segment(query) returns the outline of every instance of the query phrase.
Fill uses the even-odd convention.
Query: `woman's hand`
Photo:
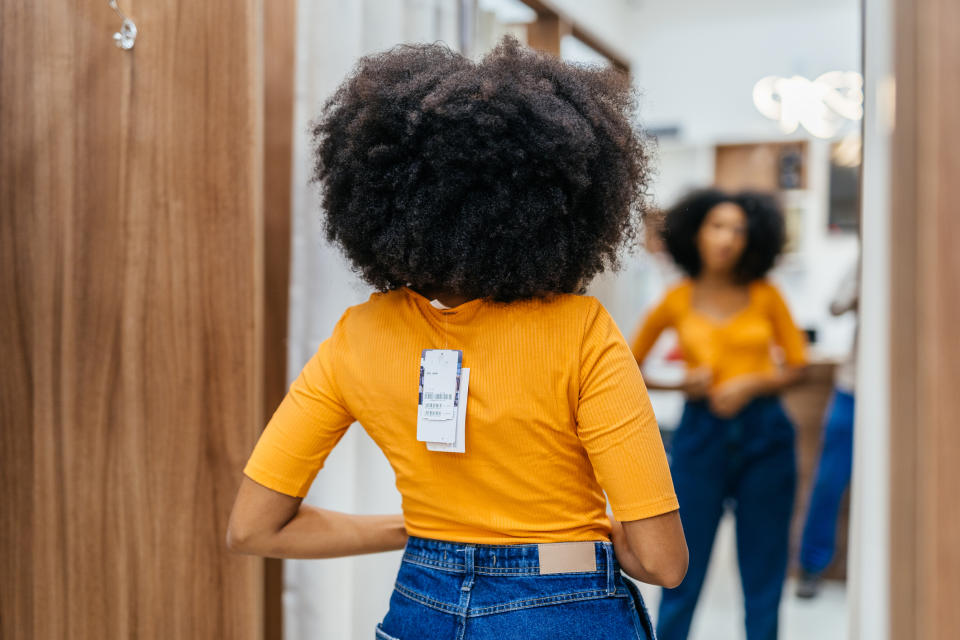
[[[679,390],[683,391],[688,398],[696,400],[706,397],[710,389],[713,377],[712,370],[708,367],[700,367],[686,371],[685,380],[680,385]]]
[[[730,418],[744,408],[757,394],[757,382],[754,376],[741,376],[725,382],[713,389],[709,393],[709,403],[711,411],[716,415],[722,418]]]
[[[805,375],[805,367],[787,366],[772,372],[740,376],[727,381],[709,391],[709,402],[711,411],[721,418],[728,418],[733,416],[741,410],[754,398],[760,396],[777,394],[789,387],[801,381]]]

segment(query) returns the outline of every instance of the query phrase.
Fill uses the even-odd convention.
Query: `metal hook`
[[[113,38],[117,47],[125,50],[129,50],[133,48],[138,32],[137,28],[134,22],[124,15],[119,8],[116,0],[108,0],[109,5],[122,20],[121,28],[119,32],[114,33]]]

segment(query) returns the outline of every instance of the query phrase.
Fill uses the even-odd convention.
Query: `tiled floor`
[[[690,640],[742,640],[745,636],[742,623],[743,613],[742,595],[736,562],[733,519],[728,515],[720,524],[705,585],[694,619]],[[791,582],[786,586],[781,607],[781,640],[844,640],[846,636],[846,592],[844,584],[835,582],[825,583],[822,593],[813,600],[799,600],[793,594],[795,585]],[[651,614],[655,616],[659,597],[659,589],[642,585],[641,589]]]

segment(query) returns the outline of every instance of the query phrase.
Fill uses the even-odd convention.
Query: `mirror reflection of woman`
[[[789,529],[796,478],[794,430],[778,399],[779,392],[801,379],[805,362],[805,340],[776,287],[765,278],[782,249],[785,237],[783,217],[773,197],[749,193],[731,195],[713,189],[694,192],[666,213],[662,235],[668,252],[689,277],[668,291],[639,326],[631,342],[635,359],[642,365],[661,333],[668,328],[675,329],[687,371],[680,384],[668,384],[645,376],[649,389],[682,390],[687,399],[682,418],[670,444],[671,466],[690,553],[689,571],[679,587],[664,590],[656,631],[662,640],[686,639],[708,564],[715,533],[726,504],[734,504],[738,558],[745,601],[747,640],[769,640],[777,637],[779,603],[787,566]]]

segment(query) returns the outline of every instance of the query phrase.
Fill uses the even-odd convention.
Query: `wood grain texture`
[[[890,638],[915,637],[918,609],[917,573],[913,567],[917,554],[919,505],[916,500],[918,488],[917,465],[917,426],[918,375],[916,353],[918,306],[915,285],[918,274],[916,268],[917,233],[915,225],[907,213],[917,201],[915,165],[916,159],[915,132],[908,129],[916,126],[915,104],[912,98],[916,23],[911,3],[895,2],[896,47],[895,72],[897,79],[896,114],[891,165],[892,182],[890,299],[891,305],[890,328],[891,335],[890,354],[891,388],[890,401],[890,584]]]
[[[266,425],[271,414],[283,399],[287,384],[287,346],[291,242],[293,134],[296,26],[297,0],[273,0],[264,4],[264,227],[263,231],[264,253],[263,379],[264,393],[262,424]],[[264,636],[266,640],[283,640],[283,561],[269,558],[265,563],[264,602]]]
[[[259,638],[262,630],[262,562],[227,554],[223,543],[226,520],[243,463],[261,424],[263,106],[261,4],[256,1],[126,3],[124,7],[141,31],[133,51],[119,51],[111,40],[120,20],[99,0],[31,2],[8,0],[0,8],[0,207],[0,240],[4,305],[0,308],[3,366],[0,370],[4,499],[0,633],[3,638]]]
[[[889,395],[891,418],[891,556],[891,638],[960,638],[960,607],[956,607],[960,584],[960,505],[955,491],[960,482],[960,429],[956,428],[960,405],[956,384],[960,377],[960,335],[955,327],[960,311],[957,283],[960,278],[960,256],[955,248],[960,229],[956,206],[960,196],[960,123],[956,117],[960,107],[960,6],[950,0],[898,0],[894,2],[895,20],[896,125],[893,138],[891,236],[891,369],[893,377]]]

